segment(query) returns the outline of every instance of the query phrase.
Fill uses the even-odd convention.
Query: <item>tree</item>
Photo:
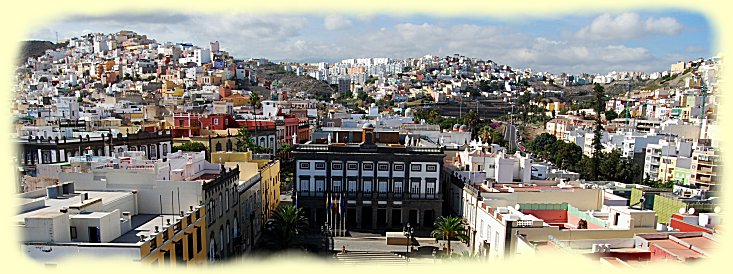
[[[244,127],[239,128],[238,132],[235,138],[236,140],[236,151],[239,152],[251,151],[254,153],[258,153],[263,151],[263,148],[256,144],[252,140],[250,132]]]
[[[592,142],[593,151],[592,156],[592,162],[590,178],[592,180],[598,180],[599,174],[598,167],[599,167],[602,155],[601,154],[602,145],[601,140],[603,132],[603,127],[601,117],[601,113],[604,108],[604,88],[600,84],[596,83],[593,88],[595,96],[595,104],[594,106],[596,114],[595,121],[594,136]]]
[[[532,152],[536,154],[541,155],[545,158],[549,155],[547,152],[550,148],[553,145],[557,142],[557,138],[553,135],[548,133],[542,133],[536,137],[532,141],[527,144],[527,148]]]
[[[614,111],[612,110],[609,110],[605,111],[605,117],[607,121],[611,121],[617,118],[618,118],[618,114]]]
[[[483,92],[490,92],[491,90],[491,88],[488,82],[489,81],[484,80],[480,80],[479,83],[479,90]]]
[[[251,106],[255,109],[254,113],[256,114],[256,110],[260,108],[261,108],[261,100],[259,96],[256,92],[252,91],[250,95],[249,101]]]
[[[282,161],[286,158],[285,155],[288,155],[292,150],[292,146],[289,144],[282,144],[279,149],[278,155],[277,157]]]
[[[275,241],[279,244],[279,248],[286,249],[296,244],[303,233],[303,229],[308,225],[308,221],[305,216],[302,210],[292,205],[280,206],[273,216],[274,221],[272,230]]]
[[[172,149],[173,152],[181,151],[196,152],[206,151],[207,150],[206,146],[202,143],[198,142],[189,142],[183,144],[179,146],[173,146]]]
[[[478,126],[481,121],[478,115],[475,111],[471,110],[463,117],[463,124],[467,125],[474,135],[478,135]]]
[[[441,216],[434,222],[435,229],[430,233],[434,237],[441,237],[447,241],[448,254],[451,255],[451,240],[455,238],[459,240],[468,240],[469,238],[465,230],[462,219],[460,217],[452,216]]]
[[[567,143],[563,141],[558,141],[553,145],[548,148],[549,152],[547,154],[552,155],[554,163],[561,169],[574,169],[577,165],[583,155],[582,148],[574,143]]]

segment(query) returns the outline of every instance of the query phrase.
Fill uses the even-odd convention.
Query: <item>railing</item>
[[[329,148],[328,145],[327,145],[308,144],[304,145],[299,145],[296,149],[296,151],[300,150],[313,151],[328,151]]]
[[[442,153],[442,148],[436,147],[411,147],[409,146],[405,148],[407,152],[427,153]]]

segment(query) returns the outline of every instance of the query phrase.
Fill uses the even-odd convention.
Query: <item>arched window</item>
[[[226,227],[226,235],[227,233],[226,241],[227,249],[230,250],[231,250],[231,227],[229,222],[227,222]]]
[[[226,211],[228,212],[229,209],[231,205],[229,202],[230,202],[229,197],[229,190],[227,187],[226,192],[225,199],[225,203]]]
[[[222,146],[220,142],[217,142],[215,147],[216,151],[220,151],[222,150]]]
[[[216,244],[214,232],[212,232],[210,237],[209,252],[209,260],[213,262],[214,260],[215,262],[216,254]]]
[[[223,210],[224,206],[222,203],[223,203],[222,195],[220,192],[218,197],[219,207],[220,207],[218,212],[218,214],[220,218],[223,214]]]
[[[224,234],[223,225],[221,226],[220,227],[219,233],[220,237],[220,243],[219,248],[220,246],[220,251],[222,254],[223,256],[224,246]]]
[[[238,217],[236,211],[234,215],[235,216],[234,220],[233,229],[233,234],[235,238],[238,236]]]
[[[230,138],[227,142],[226,147],[227,151],[232,151],[233,145],[231,140]]]

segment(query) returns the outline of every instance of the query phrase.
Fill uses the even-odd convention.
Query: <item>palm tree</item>
[[[273,227],[274,236],[282,249],[286,249],[296,242],[297,242],[299,236],[302,235],[303,229],[308,223],[308,222],[304,215],[302,210],[292,205],[287,205],[278,208],[273,217],[274,220]]]
[[[441,237],[449,242],[447,246],[449,256],[451,253],[451,239],[456,238],[459,240],[468,240],[468,236],[465,232],[465,227],[463,226],[463,222],[460,217],[452,216],[441,216],[434,222],[435,228],[430,234],[434,237]]]
[[[257,112],[257,109],[261,107],[261,100],[258,94],[253,91],[252,91],[249,98],[249,101],[251,105],[254,109],[254,113],[256,116]]]

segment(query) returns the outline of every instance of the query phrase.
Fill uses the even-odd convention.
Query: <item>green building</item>
[[[689,210],[689,208],[694,208],[696,213],[701,213],[712,212],[717,205],[714,198],[713,200],[694,198],[682,198],[672,193],[661,193],[656,195],[655,194],[653,209],[657,213],[659,223],[669,223],[672,214],[679,213],[680,208],[684,208],[685,210]]]
[[[690,173],[690,169],[681,168],[677,167],[673,172],[673,180],[683,183],[685,185],[689,185]]]
[[[654,209],[655,201],[657,195],[663,193],[671,193],[673,189],[653,188],[637,188],[631,189],[631,195],[629,199],[629,205],[635,205],[640,208],[640,205],[636,205],[640,201],[643,196],[645,199],[643,206],[644,209]]]

